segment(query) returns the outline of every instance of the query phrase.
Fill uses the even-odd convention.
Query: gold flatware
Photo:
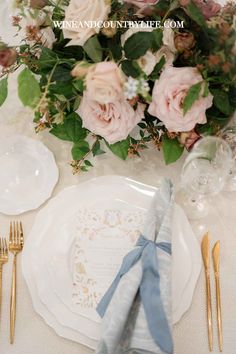
[[[8,260],[8,247],[7,243],[6,238],[0,238],[0,315],[1,313],[2,295],[2,270],[3,266]]]
[[[210,274],[210,246],[209,233],[206,233],[203,238],[202,240],[201,247],[203,261],[205,270],[206,286],[206,290],[207,310],[207,316],[208,334],[209,346],[209,350],[212,351],[213,347],[213,339],[212,318],[212,312],[211,295]]]
[[[223,342],[222,335],[222,323],[221,304],[221,300],[220,281],[219,273],[220,261],[220,241],[217,241],[214,246],[212,251],[215,280],[216,288],[216,296],[217,316],[218,334],[219,348],[222,353]]]
[[[13,344],[14,340],[15,325],[16,315],[16,298],[17,276],[17,257],[18,253],[22,251],[24,242],[23,230],[21,222],[11,222],[10,225],[9,246],[9,250],[13,255],[13,260],[12,281],[11,292],[10,313],[10,343]]]

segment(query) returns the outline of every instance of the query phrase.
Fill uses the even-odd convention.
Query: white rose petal
[[[85,22],[89,23],[89,21],[94,21],[98,22],[107,20],[110,9],[110,5],[106,4],[105,0],[71,0],[69,5],[66,9],[65,14],[65,21],[71,22],[75,21],[77,25],[72,28],[64,28],[63,33],[65,38],[72,39],[67,45],[78,45],[83,46],[88,39],[92,36],[100,31],[100,26],[87,26]]]

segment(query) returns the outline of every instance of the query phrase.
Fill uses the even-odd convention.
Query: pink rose
[[[17,59],[17,54],[15,50],[14,49],[2,46],[2,50],[0,47],[0,65],[4,67],[4,68],[8,68],[9,67],[15,63]],[[1,46],[1,42],[0,44]]]
[[[201,9],[203,14],[206,19],[208,19],[211,17],[215,16],[221,9],[221,5],[212,0],[205,1],[203,0],[194,0],[194,3]]]
[[[203,82],[203,78],[196,68],[190,67],[184,67],[178,68],[169,66],[165,68],[160,77],[155,83],[152,96],[152,102],[149,107],[148,111],[150,114],[159,118],[170,132],[180,132],[189,131],[193,129],[197,123],[202,124],[207,122],[205,111],[212,105],[213,97],[210,93],[207,97],[201,97],[196,101],[185,115],[183,111],[183,102],[191,86],[199,82]]]
[[[124,2],[135,6],[140,9],[137,11],[136,15],[140,17],[146,16],[150,16],[152,13],[152,8],[151,6],[156,4],[160,0],[124,0]]]
[[[202,11],[203,16],[207,19],[216,15],[221,9],[221,5],[213,0],[209,0],[205,1],[206,0],[193,0],[193,1],[198,8]],[[186,5],[187,7],[190,2],[190,0],[180,0],[180,4],[185,7]]]
[[[157,3],[159,1],[157,0],[124,0],[124,2],[137,6],[139,8],[141,8],[153,5]]]
[[[131,130],[144,118],[144,107],[142,104],[138,104],[137,110],[134,110],[125,98],[121,97],[115,101],[105,104],[100,104],[96,101],[91,99],[88,92],[84,92],[84,94],[79,108],[78,113],[81,117],[83,121],[83,126],[90,131],[95,134],[102,136],[109,144],[113,144],[119,141],[126,139]]]
[[[116,63],[112,62],[100,62],[92,67],[89,71],[86,77],[86,88],[89,99],[96,101],[101,104],[105,104],[118,100],[123,93],[123,89],[124,77],[121,70],[119,68]]]

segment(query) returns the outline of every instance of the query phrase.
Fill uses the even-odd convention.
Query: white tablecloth
[[[6,103],[0,110],[0,138],[13,134],[22,134],[42,140],[54,153],[60,170],[60,180],[53,193],[55,195],[66,186],[79,183],[93,177],[101,175],[114,174],[124,175],[149,184],[155,185],[158,176],[169,176],[178,186],[183,157],[177,164],[165,166],[160,152],[153,148],[142,153],[142,157],[123,162],[110,154],[97,157],[94,161],[95,167],[88,172],[77,176],[73,176],[69,165],[70,159],[70,143],[63,142],[45,132],[35,135],[31,112],[23,109],[18,100],[16,93],[16,81],[14,75],[10,81],[10,95]],[[4,267],[3,280],[3,300],[0,327],[0,354],[89,354],[93,351],[78,344],[59,337],[34,311],[27,287],[21,273],[19,260],[18,286],[17,291],[18,296],[15,341],[14,345],[9,345],[9,310],[11,275],[11,261]],[[218,195],[212,202],[210,213],[205,219],[191,223],[199,241],[206,230],[210,230],[212,237],[212,243],[217,240],[221,240],[222,250],[221,261],[222,300],[223,318],[224,354],[236,354],[236,348],[236,235],[235,231],[236,221],[236,193],[226,193]],[[208,354],[208,346],[205,307],[205,286],[203,272],[199,279],[193,299],[192,306],[182,319],[175,327],[174,332],[175,354]],[[33,211],[23,215],[20,219],[24,222],[26,239],[38,211]],[[10,218],[0,214],[0,236],[7,236]],[[214,354],[218,353],[216,319],[214,311]],[[214,278],[212,273],[213,309],[215,310]],[[3,33],[2,26],[0,32]]]

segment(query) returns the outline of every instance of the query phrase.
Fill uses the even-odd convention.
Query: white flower
[[[52,48],[53,44],[56,40],[56,38],[53,31],[51,27],[44,27],[46,28],[42,28],[39,33],[40,33],[40,39],[43,46],[50,49]]]
[[[143,78],[139,79],[135,79],[131,77],[129,77],[127,81],[124,85],[124,94],[126,99],[131,100],[137,96],[139,94],[144,97],[146,97],[147,96],[149,91],[150,91],[150,88],[147,81],[146,82]]]
[[[156,62],[159,62],[164,55],[165,61],[165,67],[169,65],[172,65],[175,58],[175,57],[174,53],[170,51],[170,50],[167,46],[163,45],[155,54]]]
[[[146,75],[150,75],[152,72],[157,62],[156,56],[149,50],[145,53],[145,55],[141,57],[140,57],[137,61],[139,65],[142,70]]]
[[[130,100],[137,96],[138,92],[138,84],[139,84],[138,80],[135,79],[131,77],[129,77],[127,81],[124,85],[124,94],[126,99]]]
[[[153,30],[153,28],[149,27],[144,27],[138,26],[140,27],[136,26],[138,27],[129,28],[125,33],[121,35],[121,42],[122,48],[129,37],[130,38],[133,35],[139,32],[152,32]]]
[[[103,0],[70,0],[70,3],[65,12],[65,21],[68,21],[72,23],[75,21],[76,25],[71,28],[64,28],[63,33],[65,38],[71,39],[68,45],[78,45],[83,46],[88,39],[92,36],[100,31],[100,26],[87,26],[85,22],[91,21],[102,22],[107,20],[110,10],[110,6],[107,1]]]
[[[26,16],[23,16],[20,22],[20,25],[23,31],[27,26],[32,26],[39,27],[45,25],[45,21],[46,23],[47,19],[51,19],[52,15],[53,8],[48,6],[43,9],[44,10],[39,10],[38,9],[37,14],[33,15],[32,9],[27,8],[25,9],[24,10],[24,15]]]
[[[175,53],[176,51],[174,40],[175,34],[173,30],[173,29],[165,27],[163,31],[163,37],[162,42],[163,40],[163,45],[167,46],[171,52]]]

